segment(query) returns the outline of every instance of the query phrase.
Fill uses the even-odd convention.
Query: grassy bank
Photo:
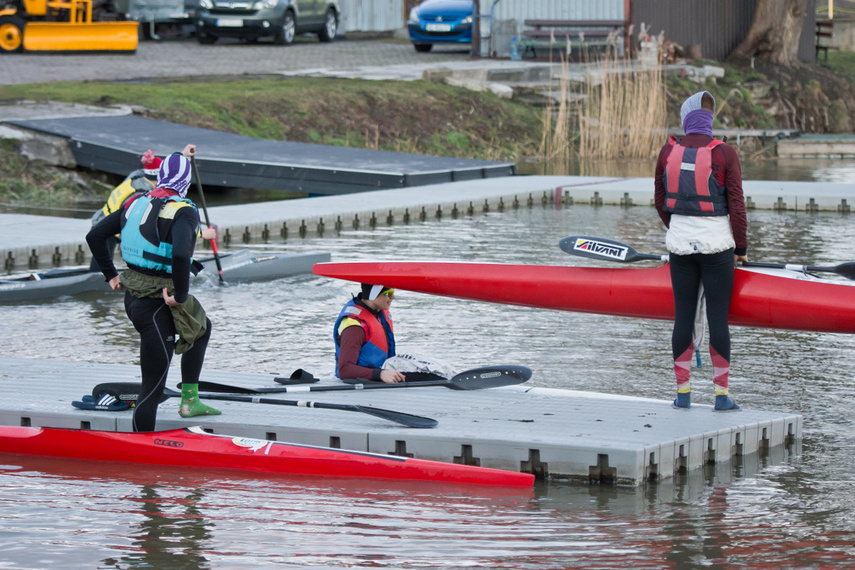
[[[291,79],[275,77],[244,78],[224,77],[205,81],[189,78],[148,83],[68,82],[0,87],[0,103],[17,100],[60,101],[91,105],[132,105],[139,114],[155,119],[258,138],[434,155],[509,161],[536,154],[541,140],[542,116],[538,109],[499,98],[493,94],[476,92],[439,83],[310,78]],[[15,148],[7,144],[0,149],[0,202],[35,201],[42,203],[54,182],[49,170],[36,167],[30,176],[23,171]],[[86,189],[65,196],[86,195]]]
[[[227,78],[217,81],[198,81],[190,78],[149,84],[107,83],[62,83],[0,87],[0,100],[16,99],[53,100],[93,105],[127,104],[139,107],[141,113],[152,118],[259,138],[362,148],[496,160],[506,160],[533,153],[540,140],[540,114],[531,107],[501,99],[490,93],[481,93],[437,83],[313,78],[267,78],[249,79]]]

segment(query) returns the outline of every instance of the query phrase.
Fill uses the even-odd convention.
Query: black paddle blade
[[[855,280],[855,262],[848,262],[835,266],[835,273],[836,273],[851,280]]]
[[[566,253],[577,256],[608,261],[627,262],[632,262],[646,260],[667,260],[667,256],[640,253],[628,246],[619,242],[607,239],[587,236],[569,236],[559,240],[559,247]]]
[[[438,421],[431,418],[413,415],[394,411],[357,405],[352,406],[358,411],[401,424],[409,427],[418,428],[433,428],[438,425]]]
[[[449,387],[460,390],[476,390],[524,383],[532,377],[532,370],[524,366],[512,365],[497,365],[468,370],[453,377],[449,382]]]

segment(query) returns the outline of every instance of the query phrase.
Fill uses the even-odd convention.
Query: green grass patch
[[[438,83],[312,78],[227,78],[201,81],[185,79],[149,83],[71,82],[0,87],[0,102],[20,99],[61,101],[93,105],[132,105],[151,118],[260,138],[325,144],[329,140],[346,146],[398,150],[404,140],[412,152],[469,158],[530,155],[535,153],[541,137],[540,110],[496,97],[489,93],[478,93]]]
[[[855,53],[851,52],[829,51],[827,61],[823,61],[822,57],[818,62],[821,66],[826,68],[837,74],[844,76],[850,83],[855,84]]]

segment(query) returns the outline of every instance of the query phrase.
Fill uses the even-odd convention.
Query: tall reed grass
[[[593,160],[600,159],[640,159],[655,158],[665,141],[666,123],[666,95],[662,72],[658,65],[646,66],[611,55],[583,65],[586,79],[584,83],[571,82],[569,78],[570,66],[562,56],[561,63],[562,73],[557,82],[556,100],[545,109],[543,117],[543,133],[540,152],[547,161]]]

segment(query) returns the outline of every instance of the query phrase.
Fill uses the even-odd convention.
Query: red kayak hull
[[[543,266],[450,262],[352,262],[315,264],[313,272],[318,275],[359,282],[380,283],[386,286],[424,293],[480,301],[568,311],[651,319],[674,320],[673,297],[668,266],[649,268],[614,268]],[[795,272],[772,272],[737,268],[735,278],[734,292],[729,315],[730,324],[740,326],[840,333],[855,333],[855,286],[846,282],[812,279]]]
[[[197,427],[159,432],[128,433],[67,429],[0,426],[0,453],[5,453],[141,464],[227,469],[268,473],[333,477],[392,479],[406,481],[423,481],[496,486],[533,487],[534,476],[530,474],[402,457],[205,433]]]

